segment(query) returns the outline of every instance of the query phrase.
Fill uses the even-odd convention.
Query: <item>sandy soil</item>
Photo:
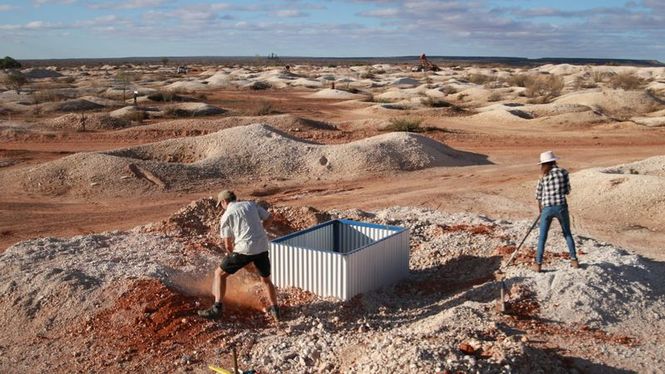
[[[266,198],[275,201],[287,201],[325,208],[378,208],[388,201],[440,208],[466,210],[515,218],[525,218],[534,214],[535,204],[531,198],[532,188],[538,177],[538,169],[533,161],[542,150],[553,149],[562,157],[561,164],[573,171],[594,167],[610,166],[661,154],[665,141],[665,129],[653,129],[632,125],[611,124],[604,128],[539,128],[535,130],[529,125],[469,121],[464,117],[459,118],[433,117],[426,120],[427,125],[439,130],[427,131],[427,135],[457,149],[487,155],[493,165],[459,168],[437,168],[395,176],[331,183],[316,182],[309,186],[289,185],[288,181],[269,183],[270,187],[284,185],[285,194],[279,187]],[[36,196],[19,191],[7,191],[0,198],[0,208],[3,212],[0,224],[3,228],[0,244],[3,248],[22,239],[42,235],[60,235],[116,228],[126,228],[141,222],[145,223],[171,212],[178,206],[192,198],[215,193],[211,190],[188,193],[160,193],[152,204],[130,197],[105,201]],[[103,151],[176,137],[206,133],[204,129],[174,131],[152,130],[151,126],[159,126],[158,122],[146,125],[126,130],[103,132],[61,132],[54,136],[3,141],[1,158],[12,162],[5,170],[34,165],[76,152]],[[301,92],[245,92],[240,97],[237,91],[221,91],[210,95],[212,105],[239,110],[252,106],[258,100],[272,100],[281,111],[303,118],[334,123],[343,130],[345,122],[357,120],[359,116],[351,110],[353,103],[304,98]],[[596,226],[591,222],[581,222],[573,217],[577,227],[618,243],[632,246],[653,258],[663,258],[657,246],[659,238],[641,238]],[[314,134],[310,136],[319,142],[338,143],[378,134],[377,130],[367,129],[360,131]],[[293,135],[307,138],[310,130],[290,128]],[[136,208],[127,223],[122,212],[128,207]],[[241,193],[250,193],[256,188],[237,185]],[[46,218],[45,209],[60,217],[57,221]]]
[[[649,281],[636,291],[614,276],[607,265],[617,261],[630,268],[632,276],[659,271],[665,258],[665,219],[662,215],[662,195],[651,187],[663,185],[663,157],[665,146],[665,127],[658,125],[665,109],[665,69],[549,65],[529,70],[449,67],[438,73],[411,73],[406,66],[321,67],[302,65],[285,72],[281,67],[199,67],[183,77],[163,67],[133,66],[140,77],[131,88],[141,92],[137,109],[113,83],[114,67],[59,69],[58,74],[34,81],[21,92],[0,91],[0,253],[11,247],[5,264],[11,272],[31,261],[37,247],[53,252],[104,249],[107,241],[119,251],[131,251],[131,245],[169,248],[169,254],[149,266],[172,268],[201,265],[197,249],[209,251],[211,243],[187,240],[160,225],[158,229],[185,241],[168,244],[133,227],[159,222],[194,200],[212,196],[222,188],[234,188],[242,198],[262,199],[289,212],[310,206],[333,215],[340,210],[382,211],[389,207],[411,207],[405,212],[391,208],[382,214],[417,228],[459,218],[463,232],[486,216],[516,239],[538,212],[533,192],[539,176],[538,154],[553,149],[572,176],[571,214],[574,232],[596,262],[588,276],[565,272],[563,283],[598,282],[608,277],[627,292],[662,295]],[[425,274],[422,283],[407,284],[407,289],[369,295],[361,309],[352,303],[341,305],[293,290],[285,292],[285,304],[293,310],[283,345],[287,352],[274,357],[268,353],[278,343],[265,337],[273,332],[262,317],[245,318],[245,304],[231,314],[258,339],[253,364],[275,370],[286,367],[290,370],[366,372],[397,365],[410,365],[424,352],[408,350],[408,339],[429,339],[424,332],[435,326],[478,351],[477,342],[494,333],[496,356],[462,355],[452,346],[426,360],[424,370],[499,370],[504,364],[527,370],[654,370],[659,351],[634,349],[634,336],[654,344],[646,331],[630,332],[637,324],[632,318],[656,310],[660,305],[639,305],[639,299],[630,299],[640,313],[626,316],[601,316],[598,326],[587,320],[564,326],[541,320],[571,317],[576,309],[572,303],[564,316],[555,313],[557,305],[549,299],[553,290],[551,274],[533,278],[517,268],[511,276],[528,278],[529,290],[515,289],[515,304],[524,313],[509,321],[493,315],[493,322],[455,335],[449,322],[461,316],[472,321],[486,317],[488,292],[473,289],[487,286],[491,260],[486,258],[479,269],[488,271],[463,278],[450,289],[427,292],[430,283],[442,280]],[[124,369],[174,364],[179,370],[200,369],[189,362],[200,362],[220,352],[190,352],[209,341],[227,346],[238,330],[184,318],[181,327],[171,316],[189,315],[204,296],[176,290],[161,273],[144,279],[134,279],[145,264],[139,260],[133,274],[109,264],[103,283],[110,291],[105,305],[87,305],[95,316],[57,333],[81,338],[70,352],[84,370],[104,370],[103,366],[85,359],[81,352],[98,352],[102,343],[114,346],[107,362]],[[310,361],[294,362],[299,328],[307,331],[310,339],[328,339],[335,334],[346,344],[325,343],[316,367]],[[530,96],[528,88],[515,85],[520,75],[539,76],[546,72],[566,82],[553,96]],[[319,327],[320,321],[295,315],[299,312],[332,314],[338,308],[345,310],[342,330]],[[380,303],[406,308],[407,324],[382,325]],[[441,265],[452,272],[463,253],[446,254],[442,264],[430,263],[412,246],[418,260],[411,272]],[[414,305],[399,304],[400,292],[421,292],[432,299],[419,304],[433,313],[423,317]],[[51,355],[59,349],[57,341],[41,344],[41,328],[51,328],[47,314],[28,343]],[[418,135],[391,134],[389,129],[399,119],[421,123]],[[512,341],[507,330],[495,331],[500,324],[529,332],[525,339],[543,339],[542,345]],[[295,213],[275,235],[306,227],[320,219],[304,219]],[[351,335],[371,329],[369,356],[355,357],[353,346],[367,344]],[[627,71],[642,78],[640,86],[617,88],[616,77]],[[590,314],[615,305],[594,305],[594,296],[578,290],[568,298],[587,297]],[[468,305],[454,301],[459,290],[472,296],[482,294],[483,303]],[[483,233],[471,228],[469,238],[489,248],[508,244],[484,240]],[[133,308],[137,302],[154,293],[164,296],[159,303]],[[387,361],[379,354],[386,338],[391,352],[405,360]],[[97,331],[117,328],[120,334],[105,342]],[[574,343],[570,353],[552,354],[549,348]],[[578,339],[595,339],[604,350],[598,353]],[[436,253],[437,235],[429,233],[424,240]],[[24,354],[17,347],[0,346],[15,358]],[[67,284],[69,277],[45,271],[39,277],[55,277]],[[8,325],[26,323],[20,310],[18,315],[7,320]],[[207,104],[216,110],[189,113],[181,108],[200,108]],[[0,362],[7,369],[26,369],[28,360],[16,365]],[[21,290],[7,286],[6,294],[21,299]],[[149,345],[150,335],[160,339],[138,353],[131,347]],[[545,359],[543,367],[528,366],[532,357]],[[125,117],[121,122],[107,119],[120,109]],[[141,331],[128,346],[125,341],[137,327]],[[432,214],[431,219],[417,224],[415,216]],[[452,240],[444,244],[454,249],[466,244]],[[75,370],[61,361],[55,371]],[[56,300],[60,290],[52,289],[48,295]],[[625,354],[635,358],[627,364],[621,362]],[[188,252],[183,264],[175,254]],[[421,331],[412,337],[408,331],[416,326]],[[344,349],[343,360],[331,352]],[[562,270],[562,257],[552,265]],[[76,304],[67,298],[62,309]],[[349,318],[357,311],[365,320]],[[102,257],[111,264],[123,260]],[[307,340],[307,350],[319,344]],[[133,319],[137,326],[120,322]],[[604,241],[613,244],[608,253]]]

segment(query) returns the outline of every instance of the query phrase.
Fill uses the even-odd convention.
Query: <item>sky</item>
[[[448,56],[473,56],[627,58],[665,61],[665,0],[563,0],[555,1],[533,0],[284,0],[277,1],[134,0],[0,0],[0,55],[8,55],[18,59],[49,58],[83,58],[149,56],[247,56],[264,55],[325,57],[410,56],[421,54]]]

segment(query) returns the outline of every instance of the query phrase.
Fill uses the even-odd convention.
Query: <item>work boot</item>
[[[570,263],[572,268],[578,269],[580,267],[579,264],[578,260],[576,259],[573,260],[572,259]]]
[[[221,303],[215,303],[211,308],[202,310],[198,310],[197,312],[199,316],[210,319],[216,319],[222,316],[223,307]]]
[[[278,322],[280,319],[280,314],[279,307],[275,305],[271,305],[273,306],[268,307],[266,311],[272,316],[274,320]]]
[[[541,269],[542,265],[537,263],[534,263],[531,268],[532,268],[533,271],[539,273],[541,272]]]

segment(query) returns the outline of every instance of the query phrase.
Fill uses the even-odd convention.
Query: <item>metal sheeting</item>
[[[337,253],[326,251],[321,251],[273,243],[270,250],[272,277],[274,284],[279,287],[293,286],[298,287],[324,297],[329,296],[337,297],[345,300],[347,296],[347,283],[346,279],[347,265],[347,258]]]
[[[344,220],[338,220],[323,224],[300,234],[296,233],[272,242],[270,251],[273,281],[279,287],[293,286],[302,288],[322,296],[332,296],[343,300],[347,300],[358,294],[394,283],[408,275],[409,249],[409,230],[395,227],[376,225]]]
[[[409,235],[408,231],[403,231],[384,240],[379,241],[348,256],[348,279],[347,294],[354,295],[376,289],[386,285],[392,284],[408,276],[409,270]]]
[[[335,248],[342,253],[348,253],[371,244],[392,234],[394,234],[394,231],[382,228],[361,225],[345,224],[340,223],[339,226],[338,244]]]
[[[334,221],[329,224],[323,225],[313,230],[307,231],[299,235],[294,235],[286,240],[280,242],[280,244],[296,247],[318,250],[332,251],[334,247]]]

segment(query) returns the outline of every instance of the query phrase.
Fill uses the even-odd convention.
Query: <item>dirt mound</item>
[[[573,215],[581,218],[580,222],[588,232],[601,234],[605,237],[627,246],[639,246],[654,249],[654,253],[658,253],[659,244],[665,239],[665,220],[661,213],[665,206],[662,197],[662,192],[665,188],[665,178],[663,174],[664,156],[659,156],[637,162],[614,167],[583,170],[572,175],[573,191],[570,198]]]
[[[335,89],[326,88],[308,96],[312,98],[327,99],[340,99],[344,100],[361,99],[366,96],[359,94],[355,94],[347,91]]]
[[[567,94],[555,100],[555,104],[562,104],[585,105],[604,114],[622,117],[628,115],[628,117],[651,112],[662,108],[662,104],[643,91],[626,91],[619,89],[603,89],[601,90],[593,90],[585,92],[578,92]]]
[[[64,239],[46,238],[18,243],[0,256],[0,321],[6,329],[0,337],[0,369],[11,373],[19,370],[92,371],[134,371],[167,366],[182,371],[202,369],[228,355],[228,347],[236,346],[244,366],[265,372],[371,372],[409,367],[418,372],[466,371],[566,372],[597,367],[630,370],[658,366],[664,352],[659,340],[665,327],[661,264],[651,263],[619,248],[584,237],[576,237],[583,269],[572,269],[559,253],[565,251],[564,239],[554,234],[548,246],[546,272],[536,274],[519,264],[506,269],[508,315],[494,311],[499,284],[493,281],[493,274],[510,251],[496,250],[514,246],[531,222],[507,222],[465,213],[447,214],[431,210],[400,207],[388,208],[376,212],[348,211],[319,212],[286,208],[283,217],[293,215],[294,221],[286,224],[294,227],[319,214],[408,227],[411,234],[410,277],[399,284],[364,294],[344,303],[287,287],[278,291],[283,317],[278,327],[257,311],[262,295],[257,276],[243,270],[231,279],[223,321],[215,322],[198,318],[193,311],[209,304],[210,273],[221,259],[214,249],[191,246],[197,235],[209,229],[214,213],[211,199],[203,199],[174,214],[167,222],[187,229],[172,236],[150,227]],[[557,353],[563,349],[578,358],[574,363]],[[526,248],[534,248],[536,237],[528,238]],[[53,355],[71,360],[38,360]]]
[[[38,69],[34,68],[32,69],[28,69],[23,71],[23,73],[27,78],[34,79],[57,78],[62,77],[62,74],[54,70],[46,69]]]
[[[63,112],[70,112],[91,111],[98,110],[104,108],[104,106],[84,99],[74,99],[60,102],[51,103],[47,103],[42,105],[42,109],[46,111]]]
[[[633,163],[607,168],[584,170],[573,174],[571,180],[573,190],[570,199],[575,212],[590,222],[605,223],[618,232],[637,230],[644,230],[650,232],[654,235],[665,233],[665,218],[662,213],[665,208],[665,202],[662,198],[665,187],[665,156],[659,156]]]
[[[188,117],[209,116],[218,115],[226,113],[225,110],[208,104],[196,102],[185,102],[171,105],[167,110],[167,114],[168,114],[180,117]]]
[[[132,105],[128,106],[114,110],[108,114],[113,118],[123,119],[128,121],[140,119],[144,119],[148,117],[147,111],[142,107],[138,107]]]
[[[155,132],[157,131],[172,132],[184,132],[190,134],[207,134],[234,127],[245,126],[256,123],[264,123],[283,131],[300,133],[304,131],[319,130],[329,132],[337,130],[335,126],[327,123],[309,119],[294,116],[290,114],[278,114],[280,115],[260,116],[235,116],[222,118],[208,119],[180,119],[161,121],[158,123],[144,126],[139,129],[133,129],[127,131]]]
[[[81,124],[84,120],[86,130],[109,130],[125,128],[131,126],[131,121],[121,118],[116,118],[106,114],[87,114],[83,117],[79,114],[74,114],[70,113],[51,119],[44,121],[45,125],[50,128],[59,129],[80,130],[82,129]]]
[[[464,166],[487,163],[485,156],[455,150],[424,136],[410,133],[390,133],[345,144],[323,145],[305,142],[262,123],[224,130],[210,135],[163,141],[151,144],[105,152],[77,154],[39,165],[29,170],[20,171],[16,176],[27,191],[57,194],[71,194],[89,196],[97,194],[120,196],[126,193],[146,193],[162,189],[176,190],[209,187],[211,182],[218,183],[226,180],[241,181],[249,177],[261,179],[288,178],[292,180],[323,179],[347,179],[382,173],[391,173],[443,166]]]

